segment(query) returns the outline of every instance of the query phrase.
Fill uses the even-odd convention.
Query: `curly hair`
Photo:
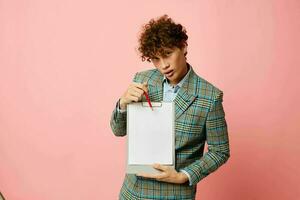
[[[140,52],[140,56],[143,61],[148,60],[146,61],[151,62],[151,58],[158,54],[162,56],[166,56],[165,48],[171,48],[177,47],[181,49],[185,43],[187,46],[187,41],[188,37],[185,28],[180,24],[176,24],[169,16],[165,14],[156,20],[152,19],[146,24],[142,26],[142,30],[139,39],[139,44],[138,51]]]

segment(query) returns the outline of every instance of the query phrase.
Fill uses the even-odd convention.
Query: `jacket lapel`
[[[197,89],[196,87],[197,77],[192,68],[191,69],[190,73],[187,78],[187,79],[183,84],[179,91],[174,100],[175,104],[175,119],[178,119],[187,109],[193,102],[196,98],[197,97],[196,90]]]

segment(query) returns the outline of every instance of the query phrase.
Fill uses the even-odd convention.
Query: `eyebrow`
[[[169,49],[167,49],[163,52],[166,53],[170,53],[174,51],[175,50]],[[158,58],[155,56],[153,56],[152,59],[154,58]]]

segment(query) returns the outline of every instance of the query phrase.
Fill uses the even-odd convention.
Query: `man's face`
[[[184,77],[187,72],[187,66],[186,59],[184,54],[185,54],[187,50],[187,46],[186,45],[180,49],[176,47],[172,48],[173,49],[168,48],[164,48],[166,55],[164,56],[157,55],[151,59],[151,61],[158,70],[169,80],[170,84],[175,85],[180,82],[180,80]]]

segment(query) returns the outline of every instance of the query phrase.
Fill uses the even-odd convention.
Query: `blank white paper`
[[[174,130],[174,115],[173,106],[172,102],[163,102],[161,107],[153,107],[154,111],[153,111],[147,106],[143,106],[142,103],[136,103],[128,105],[128,130],[128,164],[133,165],[150,165],[154,163],[167,164],[173,164],[173,154]]]

